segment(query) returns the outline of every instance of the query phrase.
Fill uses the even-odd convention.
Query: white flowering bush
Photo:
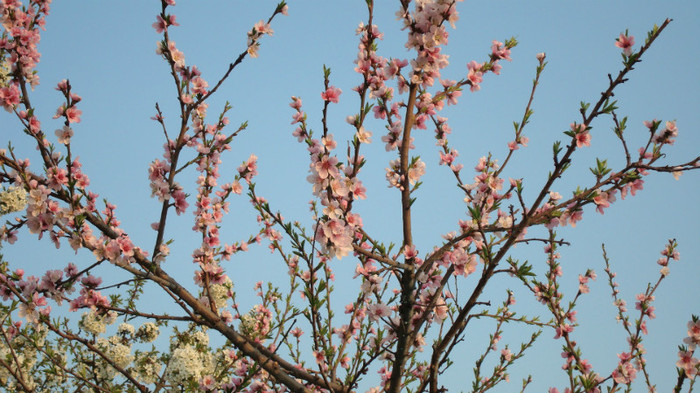
[[[307,224],[286,218],[275,205],[297,200],[283,187],[278,198],[267,198],[257,185],[259,157],[234,144],[249,125],[232,126],[232,106],[227,102],[213,115],[217,96],[243,63],[259,56],[278,19],[289,12],[285,0],[272,7],[270,16],[252,25],[243,40],[245,46],[218,77],[194,65],[174,39],[180,30],[174,0],[159,0],[153,27],[159,37],[155,50],[172,89],[170,105],[156,104],[152,119],[161,140],[143,176],[145,192],[154,200],[138,207],[155,211],[154,236],[140,236],[140,216],[128,227],[112,198],[98,194],[90,179],[117,180],[111,171],[93,173],[80,158],[79,149],[102,153],[111,146],[81,146],[83,112],[90,110],[68,78],[54,81],[58,106],[44,120],[46,110],[33,99],[39,80],[40,43],[50,9],[50,0],[0,1],[0,103],[10,119],[2,129],[12,142],[0,151],[0,240],[7,249],[35,237],[69,253],[71,259],[49,258],[45,272],[24,260],[0,258],[0,387],[6,391],[55,392],[425,392],[434,393],[465,389],[464,367],[471,369],[470,391],[525,390],[534,378],[528,374],[517,388],[507,384],[518,365],[548,378],[552,370],[533,370],[541,361],[526,360],[543,331],[551,334],[562,348],[555,356],[565,392],[657,391],[645,346],[659,293],[680,258],[678,241],[670,240],[661,248],[657,278],[637,295],[634,309],[628,306],[604,247],[601,256],[621,336],[607,363],[593,365],[579,334],[578,312],[598,276],[594,269],[564,264],[561,250],[570,243],[561,234],[593,215],[614,209],[613,205],[644,190],[651,175],[680,176],[700,168],[700,156],[678,159],[671,150],[679,135],[680,121],[655,119],[631,124],[615,95],[672,21],[663,19],[640,40],[627,30],[609,41],[623,59],[593,101],[581,103],[554,142],[541,178],[519,177],[517,156],[541,133],[530,132],[537,90],[549,62],[546,53],[533,54],[534,78],[523,111],[497,149],[465,160],[459,153],[448,111],[504,72],[518,43],[514,37],[485,43],[486,55],[451,68],[447,45],[460,16],[458,0],[399,0],[394,14],[406,39],[400,50],[383,52],[383,28],[375,24],[379,1],[365,0],[367,18],[356,27],[355,84],[340,88],[326,65],[320,78],[317,109],[293,95],[284,115],[306,161],[302,170],[312,196]],[[700,335],[700,317],[688,314],[687,335],[676,339],[680,345],[671,390],[693,389],[700,367],[697,352]],[[374,175],[388,187],[397,216],[366,212]],[[453,187],[434,191],[435,199],[421,205],[424,190],[438,169],[444,169]],[[255,228],[229,232],[222,223],[227,215],[242,222],[246,217],[239,203],[250,204]],[[455,195],[461,216],[448,218],[450,227],[434,229],[443,222],[436,207]],[[272,272],[253,255],[260,244],[278,260]],[[597,158],[596,143],[618,143],[620,156]],[[252,265],[267,281],[248,282],[244,273]],[[539,311],[522,312],[516,299],[529,298]],[[256,147],[272,150],[278,139],[266,135]],[[590,157],[595,161],[584,175],[573,165]],[[413,219],[428,205],[429,228]],[[490,328],[487,339],[475,333],[482,321]],[[264,117],[283,110],[264,103]],[[534,259],[520,258],[522,248],[534,249]],[[687,306],[695,299],[680,293],[677,301]],[[229,168],[223,162],[232,154],[239,165]],[[564,271],[579,270],[573,284]],[[349,113],[338,113],[340,103],[348,103]],[[129,143],[147,147],[147,138]],[[301,57],[307,52],[301,40],[298,50]],[[183,220],[193,232],[180,231]],[[375,227],[368,221],[391,221]],[[436,236],[420,238],[430,229]]]
[[[107,325],[110,325],[115,322],[117,316],[116,313],[112,312],[101,314],[94,310],[84,313],[78,325],[86,332],[95,335],[99,335],[106,332]]]
[[[8,187],[8,188],[0,190],[0,215],[4,215],[16,212],[20,212],[26,208],[27,204],[27,194],[25,190],[19,187],[13,186]]]

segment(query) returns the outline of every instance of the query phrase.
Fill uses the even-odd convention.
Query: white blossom
[[[184,345],[177,348],[172,352],[172,356],[168,364],[165,376],[168,381],[174,385],[184,385],[190,378],[194,377],[198,379],[204,369],[200,355],[194,346],[190,345]]]
[[[146,343],[155,341],[159,334],[159,329],[157,325],[150,322],[148,322],[141,325],[136,333],[136,337],[140,339],[140,341]]]
[[[14,186],[11,186],[6,189],[0,191],[0,216],[7,214],[24,210],[27,205],[27,192],[22,188]]]
[[[111,324],[115,322],[116,317],[116,313],[110,312],[104,315],[99,315],[96,311],[92,310],[89,312],[83,313],[79,326],[84,330],[89,333],[96,335],[103,334],[106,330],[106,326]]]
[[[160,361],[155,353],[143,353],[137,352],[134,361],[135,370],[134,375],[136,379],[145,384],[151,384],[158,381],[162,365]]]

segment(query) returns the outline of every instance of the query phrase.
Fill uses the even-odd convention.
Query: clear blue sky
[[[520,42],[499,76],[487,75],[478,93],[464,92],[459,105],[445,111],[453,130],[450,145],[458,149],[467,174],[483,154],[504,157],[507,142],[513,139],[511,123],[521,119],[536,65],[535,53],[546,52],[548,61],[534,105],[535,114],[525,132],[531,146],[521,150],[504,175],[524,179],[530,197],[544,181],[551,164],[551,145],[573,121],[579,120],[579,101],[595,101],[606,86],[607,73],[616,74],[622,64],[613,40],[627,28],[641,42],[654,23],[661,24],[666,17],[675,19],[616,94],[622,115],[628,116],[630,145],[636,150],[647,136],[642,120],[677,120],[680,136],[667,152],[672,163],[686,162],[698,155],[700,143],[700,73],[700,6],[695,2],[507,2],[459,3],[461,18],[446,50],[452,63],[442,76],[455,80],[466,74],[466,62],[485,59],[492,41],[515,36]],[[60,126],[52,117],[62,98],[53,88],[60,79],[69,78],[75,93],[81,95],[82,122],[76,126],[72,145],[92,183],[90,188],[116,204],[125,230],[144,248],[151,250],[155,234],[149,227],[161,209],[148,188],[147,165],[162,154],[162,133],[150,118],[158,101],[172,127],[177,123],[175,92],[165,63],[154,52],[159,37],[151,27],[160,8],[158,1],[54,2],[41,43],[40,84],[31,97],[46,131]],[[307,210],[311,187],[306,181],[309,156],[291,135],[289,96],[301,96],[312,127],[319,130],[323,63],[332,69],[331,82],[343,90],[340,104],[331,106],[329,126],[342,147],[352,133],[344,117],[357,112],[358,102],[351,88],[359,83],[359,76],[352,71],[357,45],[354,29],[366,16],[362,1],[309,1],[290,2],[289,15],[273,22],[274,37],[264,37],[258,59],[247,59],[208,104],[210,117],[229,100],[232,125],[248,120],[250,129],[235,141],[221,173],[233,175],[236,167],[253,152],[259,157],[258,192],[287,217],[312,226]],[[691,314],[700,314],[700,208],[698,204],[700,173],[685,173],[677,182],[669,175],[654,174],[646,179],[645,189],[635,197],[614,204],[602,217],[588,208],[579,227],[558,232],[573,244],[561,250],[565,277],[574,295],[577,275],[590,266],[600,277],[580,303],[577,336],[587,357],[600,373],[609,373],[617,362],[616,354],[627,349],[605,282],[600,246],[605,241],[625,299],[633,308],[634,296],[658,277],[657,255],[669,238],[678,238],[682,260],[671,266],[671,274],[656,295],[657,319],[649,323],[650,334],[645,341],[652,378],[662,392],[675,381],[676,350]],[[245,46],[245,34],[254,23],[270,15],[276,2],[182,1],[173,10],[181,26],[170,31],[189,65],[197,65],[211,85]],[[457,229],[457,220],[467,216],[450,172],[440,166],[431,131],[416,134],[416,146],[429,167],[414,209],[417,247],[422,254],[440,242],[440,235]],[[370,160],[361,175],[369,198],[356,205],[368,231],[386,242],[399,241],[399,202],[397,190],[385,188],[384,169],[395,153],[386,153],[380,140],[384,126],[371,122],[375,143],[363,151]],[[529,392],[565,384],[558,344],[547,330],[521,365],[512,369],[511,383],[497,390],[507,392],[519,389],[521,379],[531,372],[535,378]],[[619,165],[622,150],[610,131],[611,123],[602,118],[594,124],[592,147],[578,152],[569,177],[553,188],[564,195],[593,181],[587,169],[599,156]],[[35,274],[70,260],[82,265],[92,262],[91,256],[56,250],[46,241],[38,245],[26,235],[14,246],[3,249],[5,256]],[[284,280],[286,269],[262,247],[234,261],[229,272],[242,295],[257,280]],[[167,236],[177,239],[166,268],[191,281],[193,267],[189,256],[197,241],[190,229],[193,216],[189,213],[172,221]],[[397,2],[377,0],[375,20],[386,39],[379,43],[379,53],[386,57],[409,57],[403,46],[406,34],[394,19]],[[245,198],[237,199],[224,225],[222,241],[238,240],[255,230],[254,216]],[[3,148],[11,138],[19,154],[36,159],[36,152],[22,138],[16,121],[1,113]],[[471,364],[466,362],[447,374],[445,383],[455,387],[471,383]],[[539,245],[516,247],[513,255],[542,267],[545,261]],[[486,292],[494,304],[502,302],[505,288],[519,288],[515,281],[499,280]],[[478,330],[456,356],[483,351],[486,330]],[[518,298],[519,312],[547,314],[525,294]],[[507,329],[503,342],[516,343],[530,335],[527,328]],[[338,276],[350,274],[356,263],[349,258],[334,263]],[[336,282],[342,298],[352,288],[349,279]],[[194,179],[182,178],[180,182],[193,194]],[[251,306],[254,299],[242,297],[240,304]]]

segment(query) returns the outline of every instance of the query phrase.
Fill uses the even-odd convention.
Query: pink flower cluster
[[[386,169],[386,178],[389,183],[389,187],[394,187],[400,190],[404,189],[403,183],[404,179],[404,175],[401,174],[400,161],[398,159],[390,161],[390,166]],[[416,184],[425,173],[426,166],[424,162],[418,158],[411,163],[408,168],[408,180],[410,185]]]
[[[362,221],[359,215],[351,213],[348,209],[352,201],[366,198],[365,189],[360,180],[356,177],[357,172],[354,168],[358,163],[352,161],[350,157],[348,167],[340,162],[337,157],[332,155],[333,151],[337,146],[332,134],[328,133],[321,140],[315,139],[307,132],[306,116],[302,109],[302,100],[293,96],[290,106],[295,109],[292,124],[299,123],[293,134],[300,141],[306,141],[310,156],[309,175],[307,179],[312,185],[313,194],[319,198],[321,203],[324,207],[323,211],[324,217],[315,229],[316,237],[323,250],[327,250],[338,258],[349,254],[352,250],[356,231],[362,227]],[[332,102],[340,93],[339,89],[330,87],[322,95],[323,99]]]
[[[453,275],[466,277],[476,271],[478,264],[478,260],[476,254],[470,251],[470,247],[474,239],[469,237],[457,243],[452,251],[445,252],[441,260],[442,264],[446,267],[453,266]],[[479,241],[476,242],[477,249],[481,249]]]
[[[473,169],[478,173],[474,178],[474,183],[461,185],[466,193],[465,202],[471,205],[473,209],[471,226],[473,230],[480,225],[488,225],[490,220],[490,216],[497,206],[498,202],[511,197],[510,192],[502,193],[504,179],[499,176],[499,166],[496,160],[486,156],[479,158],[479,162]]]
[[[0,87],[0,103],[6,111],[11,112],[20,102],[20,92],[18,87],[16,84],[12,84],[4,87]]]
[[[645,121],[644,124],[653,134],[652,138],[652,142],[656,144],[662,145],[664,144],[673,145],[678,134],[678,129],[675,121],[667,121],[664,128],[657,132],[654,132],[659,128],[660,122],[653,120],[651,121]]]
[[[70,307],[71,311],[81,308],[101,308],[109,306],[109,300],[96,289],[103,282],[100,278],[90,275],[80,278],[83,272],[79,272],[76,266],[71,263],[63,270],[48,270],[41,279],[35,276],[24,277],[24,272],[21,268],[9,274],[0,274],[0,296],[3,300],[16,299],[21,301],[19,308],[19,316],[26,319],[28,323],[38,323],[40,317],[49,317],[52,308],[47,303],[47,297],[53,300],[60,306],[64,300],[69,299],[69,295],[75,291],[75,282],[79,281],[81,286],[80,295],[70,300]]]
[[[37,49],[40,41],[40,34],[39,29],[44,29],[45,23],[45,16],[49,14],[51,0],[31,0],[27,6],[23,6],[20,1],[0,1],[0,20],[7,35],[0,38],[0,50],[6,51],[9,55],[9,61],[12,66],[11,73],[13,77],[11,85],[0,87],[0,102],[6,110],[10,111],[14,105],[19,104],[19,94],[18,85],[20,80],[26,81],[32,86],[38,85],[39,79],[34,70],[40,59],[40,54]]]
[[[618,354],[619,362],[617,367],[612,373],[612,377],[615,382],[619,384],[628,384],[632,382],[636,377],[637,371],[637,367],[632,363],[633,358],[631,353],[625,352]]]
[[[690,379],[693,379],[700,374],[700,360],[693,356],[694,353],[700,343],[700,318],[693,316],[692,320],[688,322],[687,326],[688,326],[687,336],[683,341],[687,346],[686,348],[682,348],[678,353],[679,359],[675,366],[679,367],[684,372],[686,377]]]
[[[152,25],[156,32],[160,34],[167,30],[168,26],[180,26],[176,21],[176,16],[167,14],[166,16],[161,15],[157,15],[157,20]]]
[[[71,123],[79,123],[81,120],[82,111],[76,108],[76,104],[81,101],[81,97],[76,94],[71,92],[71,87],[68,81],[64,79],[57,85],[56,89],[65,95],[66,101],[67,102],[57,109],[56,113],[53,118],[56,119],[62,117],[66,118],[66,126]]]
[[[264,35],[270,35],[270,36],[274,33],[269,24],[262,21],[260,21],[255,24],[253,28],[248,34],[247,52],[250,56],[254,58],[258,56],[258,51],[260,46],[259,39]]]
[[[431,1],[417,2],[413,12],[409,12],[405,8],[396,15],[403,20],[404,27],[409,30],[406,48],[415,50],[417,55],[411,62],[412,71],[410,79],[411,83],[420,85],[425,88],[433,85],[434,81],[440,78],[440,70],[444,68],[449,64],[447,55],[443,54],[441,46],[447,44],[449,35],[444,25],[446,21],[453,25],[459,18],[454,1],[437,0]]]
[[[388,61],[382,57],[377,55],[374,42],[383,38],[383,34],[378,29],[377,25],[365,26],[362,22],[355,31],[360,37],[357,57],[354,62],[356,65],[354,71],[364,76],[364,80],[362,84],[353,89],[361,95],[368,91],[371,98],[381,98],[389,101],[393,95],[393,89],[387,86],[384,82],[399,75],[400,80],[400,69],[408,65],[408,61],[395,59]],[[406,86],[405,79],[403,85]]]

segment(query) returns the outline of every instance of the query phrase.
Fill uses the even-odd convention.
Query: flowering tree
[[[15,120],[13,139],[28,138],[37,147],[39,164],[11,145],[0,152],[0,214],[9,217],[0,234],[7,245],[30,233],[76,251],[82,263],[57,262],[41,276],[28,275],[11,260],[0,263],[0,386],[20,391],[307,391],[446,392],[444,376],[477,318],[493,320],[493,331],[475,362],[472,391],[485,391],[508,379],[508,370],[529,351],[542,330],[550,331],[562,343],[567,392],[628,391],[639,374],[650,390],[654,390],[641,341],[654,314],[654,294],[679,255],[674,239],[662,247],[658,280],[637,296],[636,310],[628,312],[605,252],[606,274],[627,344],[613,369],[594,369],[576,339],[576,305],[597,273],[584,269],[574,293],[564,294],[559,248],[568,244],[555,229],[578,224],[588,210],[603,214],[613,203],[643,190],[645,176],[658,172],[676,175],[700,167],[700,156],[685,162],[666,162],[665,151],[679,135],[675,121],[645,121],[645,139],[629,138],[627,118],[620,113],[614,94],[671,20],[654,27],[640,43],[627,31],[613,41],[622,53],[622,65],[596,101],[582,104],[561,140],[554,143],[551,167],[543,185],[504,176],[519,149],[529,144],[526,127],[533,114],[533,99],[546,63],[546,54],[539,53],[529,101],[500,157],[492,153],[478,159],[474,171],[464,169],[457,150],[447,141],[452,129],[440,113],[457,102],[465,91],[477,92],[486,78],[500,73],[517,40],[492,41],[487,56],[469,62],[458,81],[441,77],[449,62],[443,50],[458,19],[456,0],[398,1],[396,15],[407,35],[408,59],[381,57],[379,49],[383,34],[374,22],[374,2],[366,0],[367,20],[356,28],[359,41],[355,67],[359,83],[343,90],[332,83],[330,70],[324,66],[320,131],[315,132],[300,97],[290,98],[292,134],[308,153],[312,219],[308,226],[284,218],[256,189],[257,157],[248,153],[234,175],[221,173],[222,157],[247,126],[230,127],[228,103],[213,119],[208,113],[210,100],[246,57],[257,57],[263,36],[272,35],[272,21],[288,12],[284,0],[248,31],[245,51],[235,57],[221,76],[205,78],[196,66],[187,64],[171,35],[178,25],[171,0],[163,0],[153,27],[160,36],[157,48],[177,94],[176,113],[165,113],[157,103],[153,119],[164,138],[163,153],[147,167],[151,194],[160,206],[153,244],[128,236],[113,204],[90,189],[89,168],[84,169],[71,143],[80,135],[81,99],[67,79],[56,83],[62,101],[54,116],[59,128],[51,134],[39,120],[41,108],[32,107],[31,90],[38,85],[38,46],[51,1],[28,1],[1,1],[3,33],[0,42],[0,102]],[[427,164],[415,151],[424,129],[434,131],[439,162],[452,173],[467,212],[442,234],[443,242],[419,250],[412,218]],[[371,232],[358,210],[367,194],[360,171],[370,161],[363,153],[378,138],[392,157],[384,174],[401,210],[399,235]],[[237,280],[233,261],[258,243],[267,245],[288,272],[287,282],[254,285],[256,304],[247,311],[236,300],[247,284]],[[554,190],[568,172],[577,153],[595,145],[594,122],[610,121],[623,153],[619,167],[599,158],[580,186],[567,197]],[[193,281],[177,279],[172,247],[181,235],[167,231],[172,218],[190,212],[195,215],[192,229],[199,244],[191,253]],[[246,193],[260,228],[237,242],[222,237],[222,224],[234,198]],[[693,315],[678,355],[676,392],[693,383],[700,367],[694,352],[700,340],[700,319]],[[543,316],[519,315],[515,309],[515,291],[504,291],[502,302],[484,294],[488,285],[501,275],[542,304]],[[336,137],[331,131],[331,111],[352,89],[357,109],[345,119],[354,132]],[[539,328],[518,347],[498,346],[507,322]],[[514,258],[514,246],[543,244],[543,267]],[[341,304],[333,288],[337,270],[355,291],[349,303]],[[177,314],[154,311],[146,298],[161,293],[178,308]],[[169,335],[168,343],[157,341],[161,331]],[[340,154],[336,138],[347,140]],[[526,187],[538,187],[534,194],[526,193]],[[354,273],[341,266],[355,264]]]

